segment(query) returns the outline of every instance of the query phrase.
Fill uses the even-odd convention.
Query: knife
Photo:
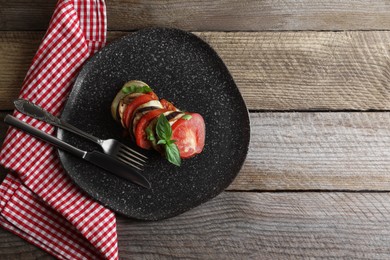
[[[148,189],[151,188],[149,181],[141,174],[134,169],[122,162],[106,154],[96,151],[88,152],[77,148],[65,142],[30,125],[10,115],[7,115],[4,120],[5,123],[12,126],[20,129],[28,133],[61,149],[87,161],[112,173],[117,176],[132,182],[141,186]]]

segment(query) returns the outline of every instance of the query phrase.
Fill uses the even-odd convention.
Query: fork
[[[147,158],[146,156],[125,145],[118,141],[114,139],[108,139],[104,140],[96,137],[83,131],[68,123],[53,115],[39,106],[29,101],[22,99],[18,99],[14,101],[15,108],[20,112],[24,114],[58,127],[71,132],[87,139],[101,146],[104,153],[109,155],[115,157],[125,163],[137,169],[142,171]]]

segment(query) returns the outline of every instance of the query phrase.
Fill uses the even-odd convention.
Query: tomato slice
[[[174,143],[177,145],[181,158],[189,158],[199,153],[203,150],[205,142],[205,124],[203,118],[200,114],[194,113],[186,113],[192,116],[189,120],[183,119],[178,119],[172,126],[172,139],[177,141]]]
[[[138,97],[134,99],[131,103],[127,105],[123,114],[122,121],[123,125],[127,128],[130,128],[130,122],[132,118],[134,112],[139,106],[148,102],[152,100],[158,100],[158,99],[157,95],[153,92],[151,92],[146,94],[145,94]]]
[[[138,122],[138,123],[135,130],[135,136],[136,142],[138,146],[144,149],[150,149],[152,146],[151,142],[147,139],[146,130],[147,126],[149,125],[152,120],[161,114],[168,111],[167,109],[156,109],[149,112],[142,116]]]
[[[165,99],[161,99],[160,102],[164,108],[169,110],[176,111],[177,111],[177,108],[170,102]]]

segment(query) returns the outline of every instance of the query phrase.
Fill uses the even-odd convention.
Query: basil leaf
[[[159,144],[167,144],[167,141],[165,140],[160,140],[156,143]]]
[[[148,86],[144,85],[146,86],[143,86],[142,88],[138,88],[141,90],[141,93],[147,93],[152,92],[152,89]]]
[[[166,140],[166,141],[171,139],[172,135],[172,129],[169,123],[164,114],[162,114],[158,117],[157,121],[156,128],[157,137],[158,135],[159,139]]]
[[[175,145],[177,144],[171,143],[173,144],[165,145],[165,147],[166,157],[168,161],[175,165],[180,166],[181,164],[181,160],[179,151],[177,146]]]
[[[156,132],[159,140],[158,140],[157,144],[163,145],[163,146],[165,150],[165,155],[168,161],[175,165],[180,166],[181,164],[181,160],[179,151],[177,145],[175,144],[176,140],[171,140],[172,134],[172,129],[167,119],[164,114],[162,114],[158,117],[156,125]]]
[[[121,91],[126,94],[130,93],[129,89],[127,87],[123,87]]]
[[[181,117],[181,118],[185,120],[190,120],[192,117],[192,115],[187,114]]]
[[[122,88],[122,92],[126,94],[132,93],[135,92],[136,86],[132,85],[128,86],[126,86]]]
[[[129,85],[131,86],[126,86],[122,88],[122,92],[126,93],[124,94],[135,93],[147,93],[152,92],[152,89],[148,86],[147,85],[143,86]]]
[[[174,143],[178,140],[168,140],[166,143],[169,145]]]
[[[150,126],[149,126],[144,130],[146,131],[147,139],[150,141],[155,141],[155,137],[152,130]]]

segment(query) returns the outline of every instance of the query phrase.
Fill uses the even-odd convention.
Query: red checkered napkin
[[[55,149],[51,146],[11,127],[8,132],[1,151],[1,163],[11,171],[0,186],[0,225],[60,259],[95,259],[99,258],[118,259],[116,224],[115,214],[84,195],[69,179],[60,164]],[[105,44],[106,36],[106,21],[105,4],[103,0],[59,0],[47,31],[24,81],[20,97],[36,103],[55,115],[59,115],[75,77],[85,60]],[[48,133],[53,134],[54,128],[46,123],[32,119],[15,111],[15,116]]]

